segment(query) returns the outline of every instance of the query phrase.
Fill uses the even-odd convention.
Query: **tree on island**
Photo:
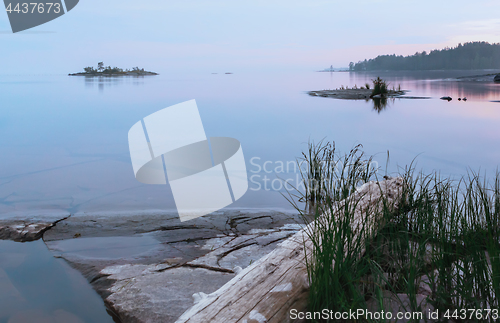
[[[84,69],[85,73],[90,74],[102,73],[103,74],[115,74],[124,73],[123,69],[116,67],[107,66],[106,68],[103,63],[104,62],[98,62],[97,69],[94,69],[94,67],[85,67]],[[144,71],[144,69],[140,70],[137,66],[137,71]],[[129,70],[124,71],[129,73]],[[135,72],[135,67],[134,70]]]
[[[85,73],[93,74],[97,72],[93,67],[85,67],[84,69]]]

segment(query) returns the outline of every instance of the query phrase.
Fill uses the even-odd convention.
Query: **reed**
[[[354,235],[351,228],[354,212],[358,206],[354,203],[346,203],[337,217],[327,217],[325,221],[316,221],[313,229],[308,233],[314,247],[306,264],[310,284],[309,311],[328,309],[337,312],[371,308],[375,303],[378,310],[387,310],[384,299],[388,293],[405,295],[410,304],[406,311],[421,311],[423,305],[418,302],[419,289],[426,286],[430,293],[427,302],[442,314],[448,313],[450,317],[442,321],[469,322],[495,322],[493,316],[485,317],[488,309],[498,309],[500,296],[500,176],[498,172],[492,183],[476,172],[458,180],[443,178],[437,173],[426,174],[416,173],[413,164],[396,174],[404,180],[396,214],[388,208],[384,208],[378,216],[383,222],[372,239],[364,241]],[[309,143],[308,151],[301,156],[309,167],[301,168],[303,180],[320,184],[307,184],[305,192],[296,197],[315,206],[304,210],[293,200],[289,200],[305,218],[316,219],[321,215],[335,210],[338,203],[354,193],[358,186],[377,177],[377,170],[371,167],[373,157],[366,158],[359,145],[344,155],[336,154],[334,143],[321,141],[317,144]],[[468,317],[464,321],[459,318],[462,309],[484,309],[481,317]],[[382,320],[361,320],[361,322],[386,322]],[[421,283],[424,277],[428,283]]]
[[[372,91],[372,96],[377,95],[379,94],[384,95],[388,93],[388,86],[389,84],[384,80],[379,77],[378,77],[374,80],[372,80],[374,87]]]

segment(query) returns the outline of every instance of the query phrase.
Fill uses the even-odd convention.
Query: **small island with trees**
[[[97,68],[91,67],[85,67],[83,72],[75,73],[71,73],[67,75],[74,76],[88,76],[92,77],[97,76],[134,76],[155,75],[160,75],[157,73],[143,70],[145,68],[133,67],[131,70],[129,69],[124,70],[118,67],[104,66],[103,62],[98,62]]]
[[[400,84],[396,89],[393,85],[392,89],[389,88],[389,83],[378,76],[376,79],[372,80],[373,84],[373,88],[370,87],[370,84],[366,83],[365,86],[358,87],[355,85],[351,88],[342,86],[339,88],[332,90],[311,91],[307,92],[309,95],[323,97],[350,100],[367,100],[365,101],[373,100],[374,109],[379,112],[386,108],[389,99],[401,98],[408,99],[429,99],[429,97],[406,96],[407,91],[401,89]]]

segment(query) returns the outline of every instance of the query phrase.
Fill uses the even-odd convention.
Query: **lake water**
[[[490,102],[500,99],[500,85],[443,80],[452,77],[489,73],[493,71],[455,71],[451,72],[351,73],[329,73],[207,74],[166,75],[138,78],[106,78],[92,79],[62,75],[36,76],[0,76],[1,113],[0,118],[0,218],[24,217],[28,215],[94,212],[144,211],[150,209],[176,209],[169,185],[146,185],[135,181],[128,149],[128,131],[132,125],[145,116],[164,108],[187,100],[196,99],[207,136],[223,136],[236,138],[241,142],[250,180],[249,191],[230,208],[292,208],[282,195],[282,179],[289,179],[293,185],[298,186],[299,175],[292,165],[310,141],[335,140],[338,151],[345,152],[360,142],[368,155],[374,155],[382,170],[380,175],[394,172],[416,159],[418,168],[457,177],[467,174],[468,169],[484,171],[492,177],[499,165],[500,103]],[[9,317],[28,322],[33,317],[45,317],[51,322],[57,319],[93,322],[109,321],[101,301],[80,276],[59,259],[54,259],[41,241],[24,244],[0,240],[0,284],[0,298],[16,304],[0,301],[0,322],[7,322]],[[432,97],[428,100],[394,99],[381,111],[375,110],[372,102],[340,100],[309,96],[305,92],[311,90],[333,89],[343,86],[363,85],[379,75],[395,86],[410,90],[408,95]],[[92,240],[86,245],[68,243],[64,248],[78,251],[84,256],[97,257],[92,245],[103,241]],[[443,101],[439,97],[448,95],[454,98],[451,102]],[[467,102],[458,102],[457,97],[467,97]],[[387,152],[390,151],[390,162],[386,166]],[[124,240],[116,247],[122,252]],[[140,246],[131,250],[142,252]],[[136,242],[127,240],[127,246]],[[14,317],[26,313],[27,317]],[[18,302],[12,295],[23,300]]]
[[[69,266],[64,260],[54,258],[42,240],[25,243],[0,240],[0,323],[7,323],[90,323],[95,322],[112,323],[113,321],[107,313],[102,300],[82,276],[79,272]]]
[[[307,147],[308,140],[318,141],[324,138],[335,141],[339,152],[345,152],[358,143],[362,143],[367,154],[374,154],[385,175],[385,161],[390,151],[390,173],[408,164],[417,156],[417,167],[458,176],[466,174],[468,167],[493,175],[499,164],[500,104],[489,101],[500,100],[500,84],[445,81],[441,79],[457,76],[484,74],[493,71],[366,73],[305,73],[205,74],[163,75],[139,78],[90,78],[61,75],[41,76],[0,76],[0,93],[2,100],[0,123],[0,146],[2,158],[0,170],[0,217],[40,212],[89,212],[156,209],[176,209],[168,185],[146,185],[135,181],[128,149],[127,134],[130,127],[141,118],[168,106],[196,98],[207,136],[224,136],[236,138],[241,142],[251,183],[248,192],[230,207],[291,208],[278,191],[283,184],[277,177],[296,179],[293,167],[279,169],[280,162],[291,164]],[[396,99],[381,111],[374,110],[372,102],[340,100],[308,96],[304,91],[336,88],[342,86],[363,85],[379,75],[396,87],[400,84],[412,96],[431,96],[429,100]],[[454,97],[451,103],[438,99],[444,95]],[[468,97],[468,102],[458,102],[457,97]]]

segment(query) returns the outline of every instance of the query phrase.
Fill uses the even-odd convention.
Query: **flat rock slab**
[[[187,309],[193,305],[193,294],[201,295],[214,292],[235,276],[237,272],[253,263],[273,250],[277,245],[303,228],[303,222],[296,213],[265,210],[240,210],[219,212],[186,222],[180,222],[176,213],[160,212],[147,212],[140,214],[75,214],[45,233],[43,237],[46,244],[56,257],[62,257],[83,274],[105,301],[107,307],[125,322],[174,322]]]
[[[218,272],[199,268],[178,267],[160,271],[162,266],[125,265],[108,267],[101,272],[107,274],[109,279],[117,281],[110,287],[111,295],[107,297],[105,301],[108,306],[118,313],[122,322],[174,322],[185,310],[193,305],[193,294],[198,292],[207,293],[212,293],[232,278],[236,274]]]

